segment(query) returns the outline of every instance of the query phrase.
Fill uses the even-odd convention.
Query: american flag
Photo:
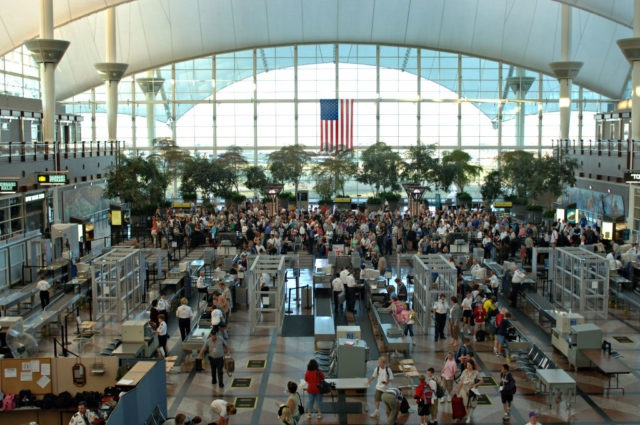
[[[330,152],[337,151],[341,151],[353,149],[353,119],[354,99],[320,99],[321,113],[321,120],[320,124],[321,130],[321,143],[320,150]]]

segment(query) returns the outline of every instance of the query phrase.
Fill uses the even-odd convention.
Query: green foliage
[[[289,192],[281,192],[278,194],[278,198],[283,201],[294,202],[296,202],[296,197],[295,193]]]
[[[148,159],[155,161],[158,165],[161,171],[166,177],[169,183],[176,183],[182,172],[185,163],[190,157],[188,150],[178,147],[175,141],[170,138],[157,138],[153,140],[153,153],[148,156]]]
[[[259,166],[252,166],[245,169],[244,172],[246,178],[245,182],[245,186],[250,190],[258,191],[262,196],[266,196],[265,187],[269,184],[269,180],[263,168]]]
[[[427,190],[431,189],[430,185],[437,181],[437,176],[439,169],[439,164],[438,160],[435,156],[436,152],[436,145],[417,145],[410,147],[406,154],[406,160],[401,175],[402,181],[417,183],[428,188]]]
[[[496,170],[490,172],[485,175],[484,181],[480,189],[481,194],[484,201],[490,203],[500,196],[503,192],[502,185],[502,176],[500,171]]]
[[[531,190],[532,176],[537,172],[536,168],[536,159],[533,153],[520,150],[503,152],[500,157],[502,165],[501,169],[505,184],[510,187],[511,191],[521,198],[526,198],[528,194]]]
[[[575,186],[575,173],[579,166],[575,159],[565,157],[560,159],[551,155],[547,155],[537,159],[532,153],[520,151],[504,152],[501,157],[503,165],[502,169],[506,182],[520,199],[534,199],[540,196],[549,195],[556,197],[561,195],[565,186]]]
[[[512,195],[507,195],[503,198],[507,201],[512,202],[513,205],[523,205],[523,206],[528,204],[528,199],[524,197],[520,197],[515,194],[510,194]]]
[[[367,204],[370,205],[381,205],[383,202],[381,198],[375,197],[369,197],[367,200]]]
[[[543,214],[543,218],[554,219],[556,215],[556,211],[554,210],[545,210]]]
[[[114,198],[118,197],[123,201],[128,203],[136,207],[141,207],[147,205],[154,209],[164,200],[164,192],[168,184],[167,178],[160,170],[156,162],[152,159],[147,159],[140,157],[127,157],[121,156],[118,162],[118,166],[111,169],[108,174],[105,195],[110,198]]]
[[[396,190],[400,190],[399,179],[399,172],[402,168],[403,161],[398,153],[393,151],[389,146],[382,142],[378,142],[365,150],[361,155],[362,168],[356,179],[361,183],[371,185],[374,189],[375,195],[378,196],[381,188],[385,189]]]
[[[469,193],[465,192],[460,192],[458,193],[457,194],[457,199],[463,201],[471,201],[472,199],[471,195]]]
[[[244,157],[242,148],[237,146],[233,146],[228,148],[227,147],[227,151],[219,155],[218,154],[218,159],[232,170],[233,170],[233,186],[235,187],[235,191],[238,192],[238,184],[244,168],[248,165],[248,160]]]
[[[391,203],[392,202],[396,202],[400,201],[402,197],[398,194],[393,192],[380,192],[378,196],[380,199],[385,200]]]
[[[246,196],[237,192],[231,192],[228,197],[232,202],[239,203],[245,200],[246,200]]]
[[[289,145],[281,148],[269,154],[269,168],[273,181],[279,183],[292,183],[295,187],[297,193],[300,180],[304,170],[304,166],[310,162],[311,156],[305,150],[303,146],[299,145]]]
[[[471,157],[468,153],[458,149],[457,149],[443,155],[441,171],[448,177],[453,175],[453,183],[455,183],[459,192],[464,192],[464,187],[481,173],[482,167],[470,163]]]
[[[348,178],[354,176],[357,172],[357,166],[351,151],[337,152],[330,157],[313,166],[311,172],[316,180],[315,190],[323,199],[329,199],[335,194],[340,195],[344,193],[344,186]]]
[[[527,211],[538,212],[542,212],[543,210],[543,206],[539,205],[528,205],[526,208]]]
[[[236,178],[235,173],[230,165],[219,159],[210,160],[204,157],[193,157],[185,162],[183,173],[183,186],[186,185],[189,190],[197,189],[203,192],[205,199],[209,199],[210,195],[221,197],[225,198],[231,194]]]
[[[331,205],[333,204],[333,200],[331,199],[320,199],[318,203],[320,206],[327,205]]]

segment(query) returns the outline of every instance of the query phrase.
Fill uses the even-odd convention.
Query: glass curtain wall
[[[408,47],[355,44],[315,44],[253,49],[209,56],[173,64],[123,79],[119,85],[118,139],[124,140],[126,152],[142,154],[151,149],[148,130],[147,113],[152,108],[155,137],[169,137],[193,153],[212,156],[222,153],[228,146],[241,146],[250,163],[265,165],[268,153],[283,146],[299,143],[312,152],[320,150],[320,99],[354,99],[354,144],[356,155],[377,141],[382,141],[401,152],[417,143],[437,145],[439,153],[458,148],[466,150],[476,163],[488,169],[496,167],[499,152],[523,148],[539,155],[550,152],[559,134],[559,86],[556,78],[508,64],[454,53]],[[100,86],[65,101],[66,113],[85,115],[81,134],[99,140],[107,138],[105,87]],[[612,110],[613,100],[573,85],[570,138],[595,139],[594,114]],[[145,97],[135,79],[150,76],[163,79],[162,90],[152,99]]]

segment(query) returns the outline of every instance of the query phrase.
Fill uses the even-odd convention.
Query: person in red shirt
[[[474,340],[478,341],[477,340],[477,335],[478,331],[482,330],[486,335],[485,322],[487,313],[484,308],[482,303],[478,301],[477,305],[473,311],[474,320],[475,324],[474,329]]]
[[[496,316],[495,326],[495,330],[494,334],[496,333],[498,329],[503,318],[507,311],[506,308],[502,308],[500,312]],[[497,335],[494,339],[494,353],[497,354],[499,353],[498,348],[499,345]]]
[[[305,374],[305,380],[307,383],[307,388],[306,390],[309,395],[309,400],[307,406],[307,418],[310,419],[313,412],[314,403],[317,399],[317,419],[321,419],[322,417],[321,411],[323,406],[322,397],[318,388],[318,384],[325,379],[325,375],[319,368],[318,362],[314,359],[311,359],[308,364],[306,373]]]

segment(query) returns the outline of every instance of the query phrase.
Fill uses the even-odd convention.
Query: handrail
[[[56,163],[56,168],[60,166],[59,162],[60,158],[68,159],[72,158],[116,155],[124,144],[124,141],[60,141],[48,142],[34,141],[28,142],[11,141],[7,142],[0,142],[0,160],[5,159],[10,163],[15,162],[27,162],[28,159],[33,161],[42,160],[49,160],[51,155]]]

